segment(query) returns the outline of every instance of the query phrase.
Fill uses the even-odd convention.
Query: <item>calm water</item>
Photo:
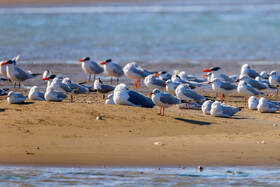
[[[107,58],[112,58],[118,61],[172,62],[184,62],[190,60],[224,61],[229,62],[235,60],[280,60],[280,1],[258,1],[225,1],[216,1],[198,1],[199,3],[192,1],[177,1],[173,4],[168,3],[139,5],[124,4],[113,6],[89,6],[69,7],[65,6],[55,7],[32,7],[0,8],[0,56],[4,59],[15,56],[21,52],[22,60],[33,61],[74,61],[84,56],[91,56],[98,61]]]
[[[203,186],[280,186],[280,170],[276,168],[238,167],[215,167],[206,168],[202,173],[193,168],[180,169],[178,168],[162,168],[159,170],[156,168],[128,168],[124,169],[110,168],[99,169],[83,168],[55,168],[33,167],[0,167],[0,186],[26,186],[30,185],[39,186],[70,186],[74,185],[85,186],[136,186],[188,186],[192,185]]]

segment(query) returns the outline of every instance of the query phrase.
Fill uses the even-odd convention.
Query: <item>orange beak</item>
[[[236,82],[238,82],[242,79],[237,79]]]
[[[155,93],[150,93],[150,95],[153,95]]]
[[[51,80],[49,78],[45,78],[42,80]]]
[[[83,62],[85,61],[81,59],[80,61],[79,59],[79,62]]]
[[[105,62],[101,62],[100,65],[105,65],[107,63]]]
[[[207,69],[203,70],[203,72],[211,72],[211,70],[210,69]]]
[[[207,76],[209,75],[205,74],[200,77],[209,77]]]
[[[165,86],[166,86],[166,83],[162,84]]]
[[[8,63],[4,62],[0,65],[2,66],[3,65],[8,65],[6,64]]]
[[[159,73],[155,73],[152,75],[157,75],[155,76],[161,75]]]
[[[212,84],[214,82],[208,82],[208,84]]]

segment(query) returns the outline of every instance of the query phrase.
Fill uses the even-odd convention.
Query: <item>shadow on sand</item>
[[[174,118],[174,119],[185,122],[194,124],[199,125],[211,125],[211,123],[210,122],[200,121],[187,119],[181,118]]]

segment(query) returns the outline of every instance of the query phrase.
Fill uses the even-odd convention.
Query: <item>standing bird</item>
[[[27,97],[28,96],[26,96],[23,94],[18,92],[10,91],[8,94],[7,101],[11,104],[20,104],[24,103],[24,102]]]
[[[240,75],[248,75],[249,77],[254,79],[258,76],[260,76],[260,74],[256,71],[254,69],[250,69],[252,68],[247,64],[245,64],[241,67],[241,71]]]
[[[189,104],[191,101],[195,101],[199,103],[200,103],[206,100],[207,99],[203,96],[199,94],[194,91],[190,90],[188,86],[186,85],[179,85],[176,89],[175,91],[176,95],[180,100],[185,101],[186,101],[186,108],[188,103]]]
[[[250,85],[245,82],[245,80],[240,80],[242,81],[239,81],[238,85],[237,90],[240,95],[244,96],[245,106],[247,103],[247,97],[257,95],[262,95],[262,93],[257,90]]]
[[[216,101],[212,104],[210,112],[211,116],[218,117],[225,117],[229,118],[231,117],[241,110],[241,108],[233,107],[234,106],[224,105],[220,103],[222,102]]]
[[[1,63],[5,63],[5,61],[1,61],[0,64],[0,74],[4,76],[6,79],[8,77],[7,72],[7,65]],[[20,55],[17,56],[11,59],[14,63],[16,65],[17,60],[19,59]]]
[[[213,81],[208,83],[212,84],[212,89],[219,94],[222,94],[222,101],[224,101],[225,95],[226,94],[232,93],[236,91],[237,91],[237,85],[233,84],[229,82],[225,82],[220,80],[221,79],[215,78],[212,80]]]
[[[42,92],[40,92],[38,87],[37,86],[33,86],[30,90],[28,96],[29,99],[32,100],[45,100],[44,95],[46,95]]]
[[[47,89],[45,95],[45,99],[48,101],[55,101],[59,102],[65,99],[66,97],[67,99],[67,94],[63,93],[64,92],[55,91],[53,87],[51,86],[47,87]]]
[[[234,80],[228,76],[222,73],[222,71],[220,67],[214,67],[207,69],[203,70],[203,72],[210,72],[212,73],[211,76],[210,80],[213,81],[214,78],[219,78],[220,80],[232,83],[234,82]]]
[[[39,75],[41,75],[41,73],[37,74],[33,74],[29,72],[27,72],[16,66],[14,61],[12,60],[8,60],[8,61],[1,64],[2,65],[7,65],[7,75],[10,80],[15,82],[15,87],[17,82],[20,88],[20,82],[37,77]]]
[[[113,77],[117,78],[117,82],[118,84],[119,77],[123,76],[124,74],[123,69],[119,64],[115,63],[110,59],[108,59],[100,63],[100,65],[104,65],[104,69],[107,75],[111,76],[111,85],[112,83]]]
[[[251,110],[257,110],[257,105],[258,107],[259,102],[258,98],[254,96],[251,96],[248,100],[248,108]]]
[[[128,105],[132,106],[149,108],[153,108],[155,104],[153,103],[152,99],[130,89],[127,85],[123,84],[118,84],[120,85],[117,85],[114,91],[114,94],[113,99],[116,105]]]
[[[165,81],[161,80],[157,78],[156,78],[155,74],[153,74],[148,76],[144,79],[144,83],[146,86],[147,87],[152,90],[157,88],[160,89],[165,89]]]
[[[179,104],[182,102],[177,98],[172,95],[173,94],[168,93],[164,93],[162,92],[158,89],[154,89],[151,94],[152,96],[152,100],[156,105],[160,107],[160,112],[157,114],[164,116],[164,111],[166,107],[169,107],[175,104]]]
[[[85,57],[81,59],[80,58],[79,62],[82,62],[82,68],[85,73],[89,74],[89,83],[90,81],[91,75],[94,75],[94,81],[97,74],[100,74],[104,72],[103,66],[102,68],[97,62],[91,60],[90,57]]]
[[[279,105],[277,105],[268,101],[268,100],[263,97],[261,97],[259,101],[259,103],[257,107],[258,111],[260,111],[262,113],[273,113],[275,112],[280,108]]]
[[[136,63],[134,62],[130,62],[132,63],[128,63],[123,69],[125,75],[130,78],[134,80],[135,82],[135,88],[139,87],[141,82],[141,79],[145,79],[145,77],[149,76],[147,75],[153,74],[153,73],[146,70],[145,70]]]
[[[270,85],[276,86],[277,90],[276,95],[278,95],[280,83],[280,76],[278,72],[274,70],[275,71],[273,71],[268,75],[269,77],[269,81]]]
[[[213,101],[212,100],[208,100],[204,102],[203,103],[201,107],[202,111],[204,115],[212,115],[210,114],[212,103],[213,105]]]
[[[177,87],[181,84],[183,83],[174,82],[171,80],[167,80],[165,83],[166,88],[166,92],[167,90],[168,92],[174,94],[172,95],[176,95],[175,91]],[[190,87],[189,89],[191,89]]]

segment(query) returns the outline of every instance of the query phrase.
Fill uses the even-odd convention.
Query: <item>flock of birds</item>
[[[47,87],[45,93],[39,91],[38,86],[34,86],[29,90],[28,99],[33,100],[61,101],[67,98],[69,93],[72,102],[73,98],[72,93],[78,93],[99,92],[105,95],[114,92],[106,97],[105,104],[127,105],[141,107],[152,108],[156,105],[160,107],[159,115],[164,115],[165,108],[176,105],[180,108],[189,109],[195,107],[201,107],[202,111],[205,115],[211,115],[215,117],[231,117],[242,109],[224,104],[225,95],[236,93],[244,97],[246,106],[248,98],[248,107],[252,110],[257,110],[262,113],[269,112],[276,112],[280,107],[280,102],[267,100],[263,97],[259,99],[255,96],[264,96],[261,91],[271,89],[277,89],[277,95],[280,84],[280,76],[277,71],[273,71],[269,74],[265,72],[258,73],[247,64],[242,65],[240,75],[228,76],[222,73],[221,67],[213,67],[202,71],[207,73],[200,78],[190,75],[183,71],[174,73],[173,75],[166,72],[153,72],[144,69],[134,62],[130,63],[123,67],[109,59],[99,63],[91,60],[89,56],[80,60],[82,69],[89,75],[89,83],[92,75],[94,78],[94,85],[85,85],[86,82],[80,83],[75,83],[69,78],[64,78],[56,75],[47,70],[42,74],[34,74],[29,71],[25,71],[17,66],[18,56],[13,59],[1,62],[0,73],[5,77],[1,80],[8,80],[14,83],[20,87],[21,82],[42,75],[44,80],[47,81]],[[131,89],[128,85],[121,83],[116,86],[107,85],[102,82],[100,78],[96,79],[96,76],[104,72],[111,77],[111,85],[113,78],[116,78],[118,83],[119,78],[125,75],[135,81],[135,88],[139,87],[143,79],[145,86],[151,90],[151,98],[144,95]],[[8,95],[7,101],[12,104],[17,104],[24,103],[27,96],[19,92],[11,91],[7,93],[8,89],[0,89],[0,95]],[[214,92],[222,96],[221,101],[214,101],[194,91],[197,88],[209,85],[210,83]]]

